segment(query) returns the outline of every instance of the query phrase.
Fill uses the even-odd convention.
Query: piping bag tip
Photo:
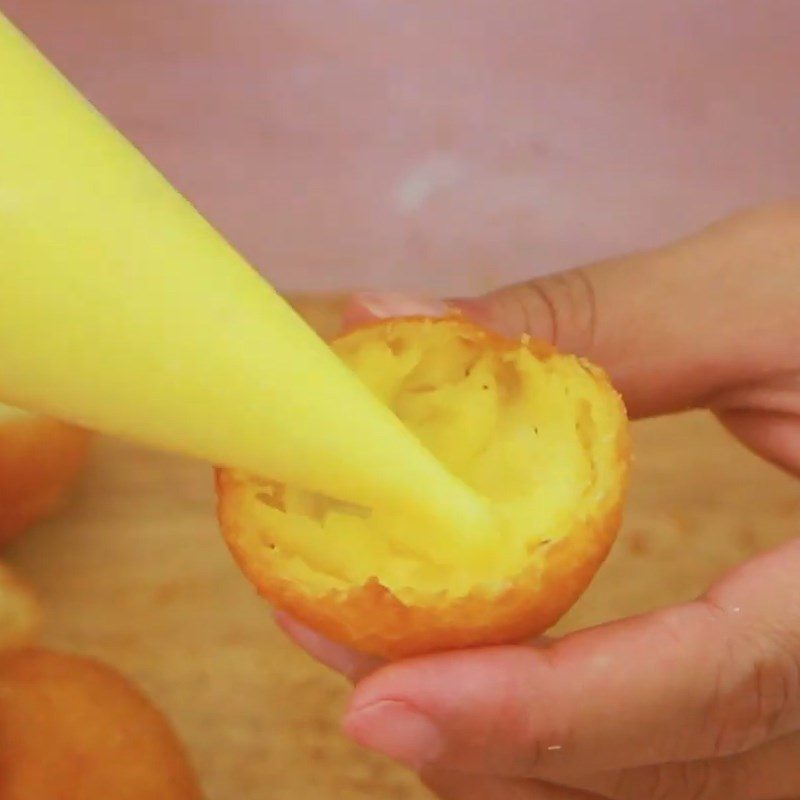
[[[104,119],[4,16],[0,13],[0,172],[4,197],[0,209],[0,251],[8,267],[0,271],[0,396],[8,402],[132,441],[302,485],[354,502],[415,507],[442,526],[477,528],[485,515],[481,500],[446,470],[340,361],[282,297],[278,295],[131,144]]]

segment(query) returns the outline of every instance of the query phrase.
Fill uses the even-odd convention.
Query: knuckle
[[[554,299],[548,285],[548,279],[523,284],[521,291],[514,296],[518,305],[518,315],[521,320],[521,329],[530,334],[536,336],[537,332],[542,331],[546,339],[556,345],[559,333],[559,313]]]
[[[597,306],[595,288],[589,271],[585,269],[575,269],[565,273],[557,278],[562,288],[564,299],[562,304],[571,336],[568,349],[587,354],[592,348],[596,337],[597,319]]]
[[[706,761],[679,764],[677,771],[679,777],[678,782],[682,788],[680,792],[673,793],[670,798],[685,800],[718,800],[723,797],[727,800],[730,800],[730,794],[726,791],[722,793],[720,774],[713,763]]]
[[[619,800],[640,800],[645,797],[649,800],[732,800],[729,782],[713,762],[707,761],[697,761],[665,764],[624,772],[619,775],[611,795]]]
[[[463,774],[447,770],[426,768],[421,771],[419,775],[420,781],[423,786],[442,800],[450,800],[458,797],[463,787],[464,778]]]
[[[546,320],[550,341],[558,347],[583,354],[591,351],[595,338],[597,323],[597,307],[595,290],[592,278],[588,270],[578,268],[537,280],[525,285],[525,291],[518,296],[526,330],[530,331],[543,328],[542,321],[534,327],[534,318]]]
[[[666,767],[660,765],[636,770],[624,770],[616,774],[611,790],[611,796],[620,800],[637,800],[642,797],[646,797],[652,800],[664,800],[663,789],[664,783],[663,772]]]
[[[575,741],[571,718],[554,710],[529,702],[530,691],[526,674],[515,674],[510,669],[503,677],[499,677],[493,719],[483,732],[484,746],[477,752],[488,753],[490,762],[481,766],[491,773],[522,777],[534,777],[552,764],[554,759],[561,762],[573,752]]]
[[[498,709],[498,723],[487,734],[491,740],[496,741],[503,733],[507,738],[507,745],[501,749],[510,755],[511,763],[499,765],[515,773],[527,775],[534,774],[540,766],[546,750],[542,733],[541,719],[535,720],[524,704],[520,704],[520,688],[515,680],[506,680],[501,695],[502,701]]]
[[[720,662],[706,715],[709,737],[709,757],[724,757],[745,752],[790,730],[800,711],[800,659],[794,651],[770,637],[738,637],[730,641]]]

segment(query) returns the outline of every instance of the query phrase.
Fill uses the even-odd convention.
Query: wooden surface
[[[290,800],[313,796],[315,800],[418,799],[427,796],[409,776],[381,759],[363,754],[340,738],[337,719],[346,693],[342,682],[290,647],[273,627],[269,612],[235,568],[216,529],[209,467],[111,441],[99,441],[85,482],[71,506],[57,519],[31,533],[8,552],[9,561],[38,588],[48,608],[47,642],[101,657],[134,677],[171,716],[191,751],[212,800]],[[637,426],[635,480],[624,532],[607,566],[560,629],[566,630],[693,596],[724,570],[749,555],[796,535],[800,521],[800,485],[739,449],[710,419],[699,415],[656,421]],[[336,303],[303,302],[302,309],[328,333],[335,327]]]

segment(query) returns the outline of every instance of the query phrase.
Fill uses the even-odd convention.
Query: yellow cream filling
[[[618,434],[623,408],[612,393],[600,390],[592,367],[571,356],[535,357],[524,343],[507,353],[485,345],[485,334],[450,323],[411,323],[398,320],[390,325],[361,331],[336,343],[333,348],[383,402],[392,408],[409,429],[457,476],[488,501],[492,520],[480,534],[482,547],[438,546],[437,530],[419,524],[413,517],[353,506],[291,487],[281,489],[252,483],[245,499],[244,519],[256,522],[244,534],[278,573],[317,595],[377,580],[401,599],[417,603],[464,595],[480,584],[490,593],[502,590],[520,571],[545,554],[548,546],[616,500],[613,477],[619,470]],[[391,463],[386,464],[387,480],[391,480]]]

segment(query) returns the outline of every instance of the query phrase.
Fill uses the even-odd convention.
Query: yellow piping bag
[[[468,529],[484,519],[484,504],[433,457],[387,408],[383,407],[288,305],[197,212],[68,82],[4,16],[0,15],[0,400],[141,443],[270,476],[341,500],[373,507],[415,509],[427,518]]]

